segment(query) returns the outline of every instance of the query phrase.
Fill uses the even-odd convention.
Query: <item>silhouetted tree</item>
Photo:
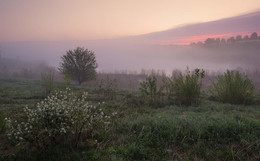
[[[207,38],[205,41],[205,43],[206,45],[215,43],[215,39],[213,38]]]
[[[218,38],[214,41],[218,44],[220,43],[220,38]]]
[[[258,38],[258,34],[255,32],[254,31],[250,37],[251,40],[257,40]]]
[[[234,37],[230,37],[227,41],[229,43],[234,43],[236,41]]]
[[[203,44],[200,40],[197,44],[197,45],[202,46]]]
[[[246,34],[243,40],[246,41],[250,40],[249,39],[249,36],[247,35]]]
[[[242,41],[243,40],[241,35],[237,35],[239,36],[236,36],[236,41]]]
[[[222,45],[223,44],[227,43],[226,42],[226,41],[223,37],[221,40]]]
[[[87,49],[85,49],[82,47],[77,47],[76,49],[67,51],[65,55],[62,56],[62,61],[60,64],[60,65],[59,69],[62,74],[66,74],[70,76],[72,80],[76,80],[80,84],[84,82],[92,79],[95,78],[97,65],[95,57],[94,52]]]

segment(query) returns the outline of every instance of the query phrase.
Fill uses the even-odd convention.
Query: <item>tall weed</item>
[[[188,68],[185,74],[180,73],[178,76],[174,77],[172,82],[171,85],[173,89],[176,99],[180,105],[186,105],[188,106],[194,104],[198,105],[201,101],[201,88],[202,84],[200,80],[200,79],[204,78],[205,74],[205,70],[195,69],[192,73]]]
[[[145,103],[151,106],[154,105],[160,105],[162,102],[163,87],[157,87],[157,78],[155,76],[151,76],[146,79],[146,81],[141,82],[140,85],[139,89],[143,98]]]

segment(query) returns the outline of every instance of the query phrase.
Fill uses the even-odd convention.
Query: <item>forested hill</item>
[[[230,46],[235,45],[236,47],[241,46],[245,47],[246,46],[259,45],[260,41],[260,36],[258,36],[257,32],[254,32],[250,35],[252,36],[247,35],[243,36],[242,35],[238,35],[234,37],[234,36],[227,38],[228,39],[217,37],[219,38],[207,38],[204,42],[198,41],[200,42],[194,42],[189,45],[198,46]]]

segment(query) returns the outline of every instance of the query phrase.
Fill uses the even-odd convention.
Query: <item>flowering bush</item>
[[[62,137],[64,140],[71,140],[77,145],[81,137],[83,131],[90,133],[98,126],[106,127],[110,122],[112,116],[105,115],[101,108],[88,104],[86,100],[87,93],[85,93],[78,99],[69,88],[65,91],[60,91],[55,94],[48,97],[43,101],[37,104],[36,108],[32,109],[25,107],[24,112],[25,110],[26,118],[24,122],[13,121],[9,118],[5,118],[6,122],[8,134],[7,133],[8,138],[20,142],[25,141],[30,143],[34,145],[38,148],[44,148],[51,144],[58,144]],[[113,116],[117,113],[112,113]]]

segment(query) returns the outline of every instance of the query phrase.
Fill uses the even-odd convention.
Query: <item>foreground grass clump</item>
[[[173,116],[167,113],[162,113],[151,117],[141,118],[128,125],[128,128],[131,129],[131,135],[125,147],[120,147],[116,151],[117,154],[122,156],[127,160],[173,160],[177,159],[184,160],[196,158],[200,160],[212,160],[213,158],[217,158],[221,160],[228,160],[232,159],[237,160],[241,159],[246,160],[249,158],[258,159],[255,155],[259,152],[260,148],[259,144],[260,126],[259,122],[255,120],[238,116],[225,116],[216,114],[211,116],[200,115],[198,114],[177,115]]]
[[[89,136],[97,128],[105,128],[109,121],[111,117],[104,114],[101,108],[99,108],[86,102],[87,93],[84,93],[81,97],[77,97],[69,88],[65,91],[60,91],[48,97],[43,101],[37,104],[36,108],[30,108],[26,107],[24,110],[25,114],[25,118],[18,121],[6,118],[7,137],[14,143],[26,142],[35,147],[39,150],[43,150],[52,145],[64,144],[68,144],[73,146],[77,146],[83,134]]]
[[[219,76],[217,82],[212,84],[211,91],[212,95],[219,101],[227,103],[236,104],[249,104],[253,102],[255,89],[254,85],[250,79],[245,76],[243,76],[240,72],[236,71],[231,71],[227,70],[224,74]]]

